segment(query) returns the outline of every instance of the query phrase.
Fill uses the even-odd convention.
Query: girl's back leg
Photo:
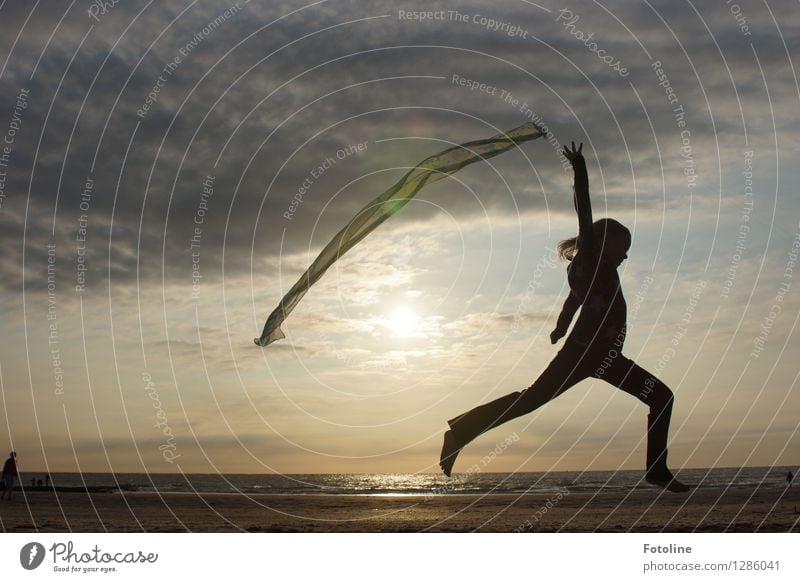
[[[598,369],[592,376],[602,379],[634,396],[649,407],[649,413],[647,419],[647,430],[646,481],[676,492],[688,491],[689,487],[678,481],[668,468],[667,461],[668,434],[674,400],[674,394],[663,382],[620,353],[614,351],[615,355],[608,367]]]
[[[525,390],[511,393],[475,408],[448,421],[451,429],[445,433],[440,460],[440,465],[445,474],[449,476],[456,458],[462,448],[478,436],[490,429],[535,410],[556,397],[581,380],[587,377],[586,366],[581,364],[580,353],[576,356],[573,351],[562,349],[534,383]]]

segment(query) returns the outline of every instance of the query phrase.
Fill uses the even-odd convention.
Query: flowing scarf
[[[468,142],[444,150],[425,159],[403,176],[400,180],[361,209],[351,221],[332,238],[305,272],[284,296],[280,303],[269,315],[260,337],[253,339],[258,346],[265,346],[286,336],[279,327],[297,305],[305,294],[337,260],[382,223],[401,209],[426,185],[437,181],[477,161],[488,159],[503,153],[521,143],[535,139],[545,134],[543,129],[531,121],[513,129],[490,138]]]

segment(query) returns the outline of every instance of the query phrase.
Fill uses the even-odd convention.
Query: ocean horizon
[[[643,481],[644,470],[608,470],[604,471],[571,471],[492,473],[456,473],[450,478],[434,473],[305,473],[283,474],[133,473],[88,473],[58,472],[50,473],[51,485],[56,488],[102,488],[132,492],[171,493],[297,495],[417,495],[462,494],[483,495],[502,494],[596,492],[657,488]],[[786,466],[761,467],[693,468],[675,472],[681,479],[699,489],[772,489],[784,491],[788,471],[796,472],[796,467]],[[23,488],[31,486],[31,479],[42,480],[45,472],[30,472],[22,475],[19,483]]]

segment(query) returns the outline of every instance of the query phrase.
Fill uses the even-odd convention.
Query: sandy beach
[[[800,532],[800,487],[787,491],[768,488],[757,490],[700,489],[688,494],[660,494],[656,489],[634,490],[626,492],[468,495],[440,494],[427,496],[178,494],[130,493],[28,492],[0,505],[0,523],[4,532],[122,532],[126,531],[175,532],[471,532]]]

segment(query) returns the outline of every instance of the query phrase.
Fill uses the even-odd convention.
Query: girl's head
[[[627,258],[627,253],[631,244],[631,235],[629,230],[623,225],[614,219],[607,218],[598,220],[593,223],[593,231],[595,243],[600,249],[604,259],[616,267]],[[574,237],[561,241],[558,246],[559,257],[564,260],[571,261],[576,254],[578,237]]]

